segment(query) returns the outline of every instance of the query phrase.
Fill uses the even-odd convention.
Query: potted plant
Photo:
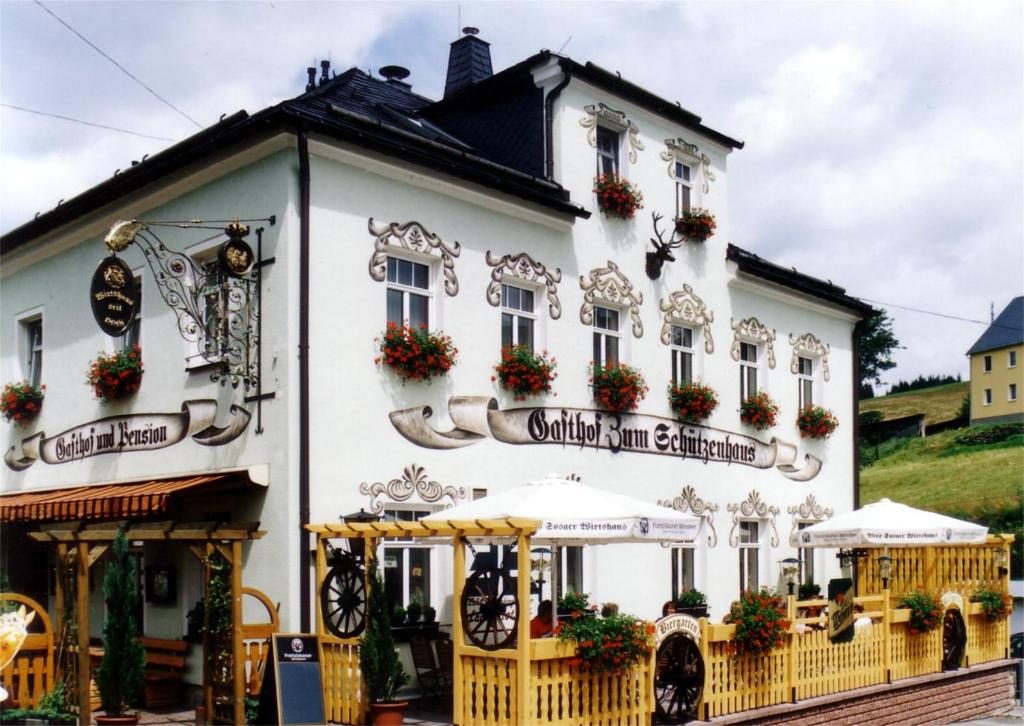
[[[641,373],[636,369],[624,363],[602,366],[592,363],[590,383],[595,401],[606,410],[616,413],[622,413],[634,410],[647,393],[648,387]]]
[[[786,610],[782,599],[773,595],[765,589],[758,591],[749,590],[742,592],[739,600],[732,603],[729,612],[722,621],[727,624],[736,624],[735,639],[729,642],[727,649],[736,655],[764,655],[784,643],[790,623],[786,618]]]
[[[0,412],[6,421],[12,421],[19,426],[31,422],[40,412],[44,396],[45,386],[37,386],[26,381],[5,384],[0,401]]]
[[[677,233],[686,239],[693,242],[704,242],[713,234],[716,227],[716,219],[708,210],[700,208],[686,209],[675,221]]]
[[[601,673],[618,673],[650,656],[653,645],[654,626],[629,615],[615,613],[603,618],[589,617],[572,618],[559,624],[558,637],[560,641],[568,641],[575,644],[577,656],[570,662],[588,670]]]
[[[820,597],[821,591],[821,587],[814,582],[812,577],[807,580],[807,581],[799,585],[798,594],[799,600],[808,600]]]
[[[421,603],[414,600],[411,602],[406,610],[406,623],[409,625],[416,625],[419,621],[422,615],[423,607]]]
[[[424,607],[423,612],[423,618],[424,624],[428,625],[436,623],[436,609],[430,605]]]
[[[643,208],[643,196],[639,189],[628,180],[617,175],[611,174],[603,174],[595,177],[593,190],[597,197],[598,205],[604,214],[630,220],[635,214],[637,210]]]
[[[696,589],[685,589],[676,597],[676,612],[699,618],[707,616],[707,604],[706,595],[702,592]]]
[[[137,585],[123,528],[121,528],[112,544],[103,588],[106,605],[106,615],[103,628],[104,653],[96,677],[102,708],[106,715],[95,717],[99,724],[138,724],[138,714],[127,714],[127,709],[138,702],[144,678],[145,652],[141,643],[136,639],[138,634],[134,615],[137,601]]]
[[[828,439],[838,426],[838,421],[831,411],[822,407],[811,405],[801,409],[797,420],[797,424],[802,437],[807,437],[815,439]]]
[[[388,366],[403,380],[420,380],[429,381],[433,378],[446,375],[456,361],[458,349],[454,347],[451,337],[438,332],[429,331],[425,325],[415,328],[407,324],[401,326],[389,322],[387,328],[377,341],[379,354],[375,359],[375,364]]]
[[[569,619],[582,617],[596,614],[597,606],[590,603],[589,598],[589,594],[570,591],[558,600],[558,615]]]
[[[393,606],[391,613],[391,624],[395,627],[402,626],[406,623],[407,617],[407,612],[405,608],[397,604]]]
[[[910,609],[909,629],[912,634],[922,634],[932,631],[941,624],[943,616],[943,604],[937,596],[921,591],[912,591],[900,600],[897,607]]]
[[[1009,595],[994,589],[982,589],[971,596],[970,601],[981,604],[982,614],[987,622],[996,622],[1009,616],[1012,610],[1012,601]]]
[[[740,410],[742,422],[753,427],[758,430],[764,430],[775,425],[779,411],[778,405],[764,392],[760,392],[743,401]]]
[[[495,366],[496,375],[491,379],[499,381],[502,388],[512,393],[515,400],[520,401],[529,396],[551,392],[551,382],[557,377],[555,370],[557,363],[553,357],[549,357],[547,351],[538,354],[523,344],[504,348],[501,354],[501,362]]]
[[[402,723],[404,710],[409,704],[393,700],[396,693],[409,679],[399,659],[391,629],[391,611],[376,558],[369,560],[368,575],[370,590],[367,608],[367,623],[361,642],[359,655],[361,672],[370,709],[371,723],[383,726]]]
[[[86,382],[93,390],[94,396],[104,404],[130,396],[139,389],[144,371],[140,347],[135,345],[130,349],[122,349],[110,355],[100,353],[95,360],[91,362],[87,375]]]
[[[696,423],[707,419],[718,405],[717,393],[708,385],[696,382],[686,382],[681,384],[669,384],[668,394],[670,407],[679,417],[683,421]]]

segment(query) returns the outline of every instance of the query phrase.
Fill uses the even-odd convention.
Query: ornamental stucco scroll
[[[695,293],[690,285],[684,284],[682,290],[671,293],[668,299],[660,300],[660,309],[664,314],[660,340],[667,345],[671,343],[671,330],[674,325],[681,322],[701,327],[704,340],[704,346],[707,354],[712,354],[714,350],[714,344],[710,325],[714,319],[713,311],[708,310],[703,300]]]
[[[727,504],[727,510],[733,514],[732,520],[733,524],[729,538],[730,546],[738,547],[738,529],[741,519],[759,518],[767,520],[772,532],[770,542],[771,547],[778,547],[779,541],[776,525],[776,517],[780,512],[779,508],[768,504],[761,500],[761,496],[757,490],[751,490],[746,499],[741,502]]]
[[[668,163],[667,168],[669,177],[675,179],[675,162],[681,156],[685,158],[689,157],[699,164],[702,172],[702,190],[706,195],[709,191],[709,182],[717,180],[711,168],[711,159],[701,151],[697,145],[688,142],[681,138],[665,140],[666,150],[660,153],[660,158]]]
[[[433,503],[446,499],[450,500],[446,508],[456,505],[458,499],[466,499],[466,488],[443,485],[427,476],[423,467],[414,463],[404,467],[401,477],[390,480],[386,483],[378,482],[371,484],[364,482],[359,485],[359,492],[370,497],[370,511],[378,515],[384,512],[385,500],[378,498],[385,494],[390,501],[401,502],[407,501],[416,493],[424,502]]]
[[[669,500],[658,500],[659,505],[682,512],[689,512],[703,519],[709,528],[708,543],[710,547],[715,547],[717,543],[717,533],[714,526],[714,514],[719,511],[719,504],[712,502],[707,502],[699,497],[693,486],[687,485],[681,491],[680,495]]]
[[[492,268],[491,279],[486,292],[487,301],[493,306],[498,307],[501,303],[501,286],[505,278],[509,277],[532,283],[543,283],[549,305],[549,315],[553,320],[561,317],[561,307],[558,295],[557,284],[561,281],[562,275],[561,270],[557,268],[553,271],[548,270],[545,265],[536,261],[525,252],[514,255],[505,255],[496,259],[488,249],[486,253],[486,262]]]
[[[737,322],[730,318],[730,325],[734,333],[734,339],[731,348],[731,357],[736,361],[740,361],[740,346],[742,342],[755,342],[765,346],[769,368],[775,369],[776,361],[773,344],[777,336],[775,329],[769,329],[755,317],[749,317]]]
[[[798,539],[798,525],[820,522],[833,517],[833,509],[829,507],[823,507],[816,500],[815,496],[811,492],[802,504],[788,507],[787,511],[792,517],[792,527],[788,542],[793,546],[799,546]]]
[[[798,337],[792,334],[789,335],[789,341],[793,349],[790,369],[793,374],[799,374],[799,357],[817,357],[821,360],[823,377],[826,382],[830,380],[829,359],[830,345],[823,342],[812,334],[808,332]]]
[[[460,242],[447,243],[436,234],[428,231],[419,222],[411,221],[402,224],[395,222],[384,224],[378,223],[371,217],[368,221],[369,233],[375,237],[374,250],[369,262],[369,272],[372,279],[379,282],[386,280],[388,246],[396,245],[407,250],[428,254],[436,253],[441,256],[445,291],[450,296],[455,296],[459,290],[459,285],[454,268],[454,258],[459,257],[461,250]]]
[[[580,321],[586,325],[592,325],[594,318],[594,306],[596,302],[603,301],[618,306],[628,306],[632,323],[632,330],[634,337],[639,338],[643,336],[643,326],[639,311],[639,307],[643,300],[642,293],[635,291],[632,284],[613,261],[609,260],[606,267],[593,269],[589,274],[589,279],[580,276],[580,285],[584,293],[584,300],[580,310]]]
[[[597,104],[585,106],[584,110],[587,115],[579,121],[580,125],[587,129],[587,141],[591,147],[596,148],[596,130],[601,122],[613,129],[626,132],[630,149],[628,156],[630,162],[636,164],[638,157],[637,152],[646,148],[638,138],[639,128],[632,121],[628,119],[624,112],[615,110],[602,103]]]

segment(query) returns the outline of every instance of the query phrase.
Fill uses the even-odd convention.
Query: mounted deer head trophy
[[[658,225],[663,216],[656,212],[652,212],[653,225],[656,238],[649,239],[656,250],[652,252],[648,252],[646,258],[646,273],[651,280],[659,279],[664,262],[675,260],[671,250],[680,247],[685,241],[685,237],[680,236],[677,240],[675,228],[671,232],[669,240],[664,240],[663,233],[659,230]]]

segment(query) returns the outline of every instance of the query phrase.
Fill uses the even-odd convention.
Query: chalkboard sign
[[[324,706],[319,637],[314,634],[275,634],[272,638],[272,656],[267,666],[261,690],[258,720],[261,724],[317,725],[326,723]]]

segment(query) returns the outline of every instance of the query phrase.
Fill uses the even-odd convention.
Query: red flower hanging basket
[[[669,384],[668,394],[670,406],[682,421],[699,422],[708,418],[718,405],[717,393],[708,385],[696,382],[687,382],[682,384]]]
[[[101,353],[90,365],[87,375],[86,382],[93,390],[95,397],[104,403],[129,397],[139,389],[144,371],[140,346],[136,345],[129,349],[122,349],[110,355]]]
[[[828,439],[838,426],[838,421],[832,412],[819,406],[807,406],[800,410],[797,423],[802,437],[817,439]]]
[[[752,426],[758,430],[764,430],[776,425],[779,408],[766,392],[760,392],[742,402],[741,407],[741,421],[745,424]]]
[[[693,242],[704,242],[713,234],[716,227],[715,217],[707,210],[699,208],[685,210],[676,220],[676,232],[686,239]]]
[[[503,348],[501,362],[495,366],[496,375],[491,380],[498,380],[502,388],[513,393],[515,400],[524,400],[528,396],[550,393],[552,381],[558,376],[555,370],[557,363],[553,357],[549,357],[547,351],[536,353],[526,346],[520,345]]]
[[[35,386],[26,381],[5,384],[0,401],[0,413],[6,421],[21,425],[31,422],[40,412],[44,396],[45,385],[41,386]]]
[[[641,373],[633,367],[623,363],[601,367],[592,362],[590,382],[595,400],[603,408],[614,413],[622,413],[635,410],[648,391],[648,387]]]
[[[454,346],[451,337],[439,332],[431,332],[424,326],[415,329],[407,324],[400,326],[390,322],[381,337],[377,339],[379,355],[375,358],[375,363],[388,366],[404,380],[422,380],[429,381],[433,378],[446,375],[455,363],[458,351]]]
[[[597,197],[599,207],[604,214],[630,220],[635,214],[637,210],[643,208],[643,196],[639,189],[628,180],[616,175],[604,174],[595,177],[593,190]]]

